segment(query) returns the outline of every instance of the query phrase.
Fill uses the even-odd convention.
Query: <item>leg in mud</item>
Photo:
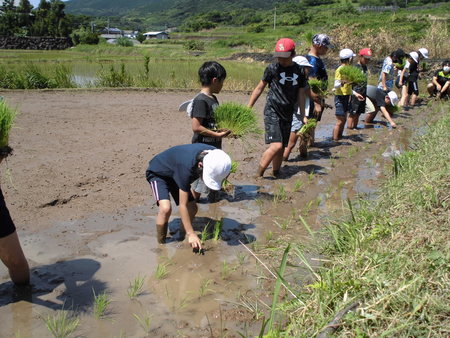
[[[343,132],[346,122],[347,119],[346,116],[336,116],[337,122],[336,120],[336,124],[333,130],[333,140],[336,141],[340,140],[342,138]]]
[[[270,144],[267,150],[263,154],[259,166],[257,174],[259,176],[263,176],[264,172],[272,161],[273,168],[273,172],[276,173],[276,169],[278,172],[281,166],[283,156],[283,152],[284,148],[282,142],[275,142]]]
[[[312,147],[314,146],[315,138],[315,131],[316,127],[312,127],[308,132],[307,134],[308,138],[307,145],[308,147]]]
[[[171,213],[172,209],[171,208],[171,204],[170,200],[160,200],[159,202],[158,200],[159,208],[158,214],[156,220],[157,237],[157,241],[159,244],[163,244],[167,241],[166,240],[168,228],[168,223]]]
[[[307,151],[308,139],[309,139],[307,134],[301,134],[299,138],[299,149],[300,157],[303,158],[307,158]]]
[[[4,237],[0,238],[0,259],[5,265],[8,269],[11,279],[16,285],[25,285],[29,284],[30,277],[29,272],[29,266],[21,247],[18,236],[16,230],[14,232]]]
[[[284,150],[283,157],[283,161],[287,161],[289,158],[289,156],[296,144],[299,137],[296,132],[292,132],[291,131],[288,145]]]

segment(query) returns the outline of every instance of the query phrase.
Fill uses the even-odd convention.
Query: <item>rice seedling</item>
[[[299,131],[298,130],[297,135],[304,135],[308,133],[309,131],[317,126],[317,120],[315,119],[309,119],[307,123],[303,125]]]
[[[134,299],[138,297],[142,292],[144,290],[142,290],[145,279],[145,277],[137,276],[130,284],[127,290],[127,293],[130,299]]]
[[[350,83],[355,84],[362,84],[366,82],[367,82],[367,78],[361,70],[353,66],[349,65],[345,65],[345,66],[340,67],[340,72],[342,79]]]
[[[160,280],[166,278],[168,274],[168,270],[167,268],[169,265],[168,261],[164,263],[159,263],[156,268],[155,274],[155,278]]]
[[[287,198],[287,194],[284,186],[280,184],[278,187],[278,189],[275,193],[273,197],[273,202],[276,203],[285,201]]]
[[[216,241],[218,241],[219,240],[222,229],[223,223],[223,219],[219,219],[221,220],[217,220],[214,225],[213,235],[213,239]]]
[[[133,314],[133,316],[136,320],[147,336],[150,334],[151,326],[151,321],[152,317],[150,313],[149,312],[145,312],[147,313],[141,317],[139,315],[135,314]]]
[[[8,146],[9,142],[9,138],[10,132],[17,114],[17,113],[14,109],[10,108],[4,100],[0,100],[0,156],[6,156],[13,150]]]
[[[201,237],[200,238],[202,243],[205,243],[209,236],[210,236],[209,227],[210,223],[208,222],[203,229],[201,233]]]
[[[268,241],[268,242],[272,240],[273,238],[273,233],[272,231],[268,231],[265,236],[266,241]]]
[[[233,185],[232,184],[228,179],[228,175],[222,182],[222,189],[226,190],[226,191],[230,189]],[[238,164],[238,162],[234,161],[232,161],[230,172],[230,174],[235,173],[237,172]]]
[[[224,261],[222,263],[221,274],[221,278],[223,279],[227,279],[230,275],[231,273],[235,271],[235,267],[230,266],[230,265],[228,262]]]
[[[291,222],[291,219],[289,218],[285,218],[277,217],[274,221],[274,222],[279,228],[283,230],[287,230],[290,226]]]
[[[260,198],[257,198],[254,200],[257,205],[259,208],[260,214],[263,215],[265,214],[266,210],[264,208],[264,200]]]
[[[308,175],[308,179],[310,183],[312,182],[315,176],[315,174],[314,170],[311,170],[309,174]]]
[[[238,261],[239,265],[243,266],[242,265],[244,264],[247,257],[247,255],[245,253],[241,252],[237,252],[236,255],[236,257]]]
[[[308,80],[309,88],[310,86],[312,92],[313,92],[321,97],[325,97],[328,93],[327,88],[327,83],[326,81],[322,81],[315,78]]]
[[[296,192],[300,191],[301,187],[302,189],[303,183],[300,179],[297,179],[294,184],[294,188],[293,191]]]
[[[46,319],[44,319],[47,328],[50,332],[55,338],[66,338],[71,336],[78,327],[80,322],[79,318],[69,315],[68,311],[59,310],[52,316],[48,315]]]
[[[220,105],[215,109],[214,114],[215,119],[219,129],[226,129],[231,130],[233,136],[237,137],[241,137],[247,134],[252,133],[258,133],[259,129],[256,127],[257,123],[256,113],[250,108],[244,105],[232,102],[228,102]]]
[[[201,297],[205,296],[208,292],[212,292],[214,290],[210,289],[209,290],[209,285],[214,281],[210,279],[205,279],[207,280],[202,280],[201,283],[199,291],[199,296]]]
[[[100,294],[96,295],[95,290],[93,290],[94,298],[94,316],[98,319],[102,318],[106,315],[107,308],[111,302],[108,298],[108,295],[104,292]]]

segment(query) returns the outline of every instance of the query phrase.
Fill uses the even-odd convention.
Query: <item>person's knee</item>
[[[281,142],[277,142],[275,143],[271,143],[270,145],[270,149],[275,153],[277,153],[283,150],[283,148],[284,148],[282,143]]]
[[[159,208],[159,212],[160,216],[161,216],[167,219],[170,217],[172,209],[170,203],[160,203]]]

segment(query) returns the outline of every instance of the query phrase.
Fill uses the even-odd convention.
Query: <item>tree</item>
[[[29,1],[30,0],[21,0],[17,9],[17,16],[18,20],[17,25],[21,28],[26,30],[28,32],[32,24],[34,17],[32,14],[32,11],[33,7]]]
[[[35,11],[35,19],[31,29],[32,36],[42,36],[65,37],[69,36],[71,32],[70,21],[66,16],[64,11],[65,5],[61,0],[51,0],[48,2],[45,0],[41,0],[38,7]]]
[[[3,9],[3,12],[0,17],[0,35],[7,36],[11,36],[18,32],[16,7],[14,5],[14,0],[4,0],[2,5]]]

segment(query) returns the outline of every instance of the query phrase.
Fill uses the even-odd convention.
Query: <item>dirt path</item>
[[[283,169],[283,178],[279,180],[265,179],[255,182],[253,175],[264,147],[262,135],[246,141],[226,140],[223,147],[239,164],[238,173],[231,178],[236,185],[234,192],[213,204],[201,204],[195,227],[199,231],[221,217],[224,221],[221,241],[208,240],[206,256],[194,256],[184,243],[175,241],[163,246],[156,246],[154,238],[154,217],[156,213],[144,175],[149,160],[155,154],[173,145],[190,142],[191,132],[189,121],[185,115],[176,111],[178,104],[192,97],[194,93],[127,91],[11,91],[0,93],[13,106],[17,106],[20,113],[11,141],[15,153],[1,169],[1,185],[33,269],[33,293],[15,299],[4,267],[0,266],[0,315],[6,324],[0,326],[0,336],[13,336],[19,331],[24,336],[48,336],[42,318],[63,306],[75,310],[82,320],[77,332],[83,336],[142,336],[143,331],[133,315],[151,316],[151,336],[210,336],[210,330],[227,330],[233,335],[245,326],[258,328],[258,310],[251,311],[241,300],[261,287],[255,276],[265,275],[239,244],[238,239],[253,245],[272,243],[275,239],[308,238],[297,216],[303,214],[313,228],[319,228],[326,218],[341,209],[342,202],[358,193],[371,195],[390,155],[405,149],[419,117],[417,110],[402,114],[396,118],[401,127],[394,131],[378,123],[374,128],[351,131],[338,146],[328,141],[335,119],[329,110],[318,127],[316,148],[311,149],[309,160],[299,161],[293,153]],[[98,320],[92,316],[93,288],[96,293],[107,292],[113,301],[108,317],[113,320]],[[139,275],[145,276],[144,293],[135,301],[129,300],[126,291],[130,282]],[[248,102],[248,94],[224,93],[219,95],[219,101]],[[160,280],[154,276],[157,265],[167,267],[168,276]],[[175,232],[179,224],[175,214],[171,227]],[[256,108],[261,112],[265,100],[261,97]]]

